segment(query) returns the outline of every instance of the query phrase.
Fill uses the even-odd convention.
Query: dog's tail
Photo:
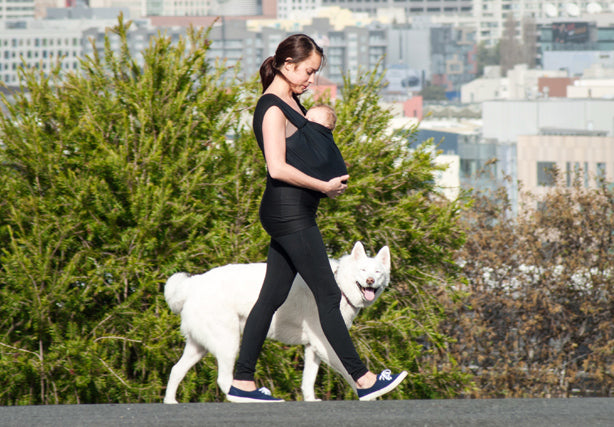
[[[180,272],[172,275],[167,281],[165,285],[164,292],[165,298],[172,312],[178,315],[182,310],[183,306],[187,296],[187,283],[185,282],[190,276],[184,272]]]

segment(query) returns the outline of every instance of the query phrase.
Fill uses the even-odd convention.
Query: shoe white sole
[[[397,377],[394,381],[387,386],[383,388],[366,395],[359,398],[360,401],[371,401],[391,391],[395,388],[405,379],[408,374],[407,371],[402,371]]]
[[[272,400],[256,399],[247,397],[243,397],[228,395],[226,395],[226,399],[234,403],[275,403],[284,402],[284,400]]]

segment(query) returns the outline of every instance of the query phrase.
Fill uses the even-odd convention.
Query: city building
[[[540,185],[549,173],[548,169],[552,166],[545,163],[555,163],[560,170],[566,170],[568,162],[579,162],[583,169],[593,174],[605,167],[606,177],[611,177],[614,160],[612,145],[614,138],[614,99],[585,99],[550,98],[546,99],[510,101],[488,101],[483,103],[483,117],[482,138],[495,144],[513,147],[517,160],[503,172],[514,180],[506,185],[510,198],[513,202],[514,211],[518,212],[520,195],[516,182],[521,182],[523,190],[531,190],[544,185]],[[540,147],[540,143],[547,144],[548,149]],[[534,178],[539,174],[539,180],[534,182]],[[518,145],[520,140],[523,144],[522,148]],[[596,164],[605,162],[605,166]],[[589,162],[588,167],[583,162]]]
[[[477,121],[456,119],[438,120],[429,119],[423,120],[410,146],[432,139],[444,155],[457,155],[459,159],[459,181],[461,188],[489,191],[502,186],[507,190],[513,214],[517,213],[528,203],[527,192],[537,195],[544,194],[554,183],[551,171],[554,167],[559,170],[563,185],[571,186],[576,179],[582,187],[593,188],[603,181],[611,184],[614,180],[614,99],[590,99],[542,98],[537,100],[489,101],[482,103],[482,119]]]
[[[543,93],[540,89],[539,81],[543,78],[568,78],[567,70],[551,70],[529,69],[526,64],[517,64],[513,69],[509,70],[506,77],[500,77],[500,67],[496,66],[490,67],[486,67],[484,76],[474,80],[462,86],[461,91],[461,102],[465,103],[482,102],[490,100],[512,100],[533,99],[549,95]]]
[[[286,31],[274,28],[263,28],[258,32],[253,32],[248,29],[247,22],[243,20],[226,20],[225,22],[213,27],[209,35],[211,42],[209,53],[210,58],[221,58],[227,66],[239,66],[242,77],[248,78],[256,74],[265,58],[274,54],[277,46],[286,36]]]
[[[537,25],[538,41],[538,54],[547,51],[609,51],[614,50],[614,26],[612,26],[614,19],[614,15],[610,14],[610,20],[596,19],[598,15],[586,16],[591,20],[580,21],[576,19],[557,20]]]
[[[569,76],[582,76],[587,68],[600,67],[606,69],[610,69],[614,68],[614,51],[547,51],[543,53],[543,61],[542,68],[545,70],[565,70]]]
[[[475,37],[475,30],[468,27],[435,27],[430,29],[431,60],[432,64],[431,75],[431,83],[445,88],[448,99],[459,99],[462,85],[475,79],[477,72],[477,47]]]
[[[459,176],[460,164],[460,156],[451,154],[445,155],[442,154],[435,157],[434,163],[438,166],[442,166],[446,169],[440,171],[436,171],[434,178],[436,185],[436,189],[445,197],[450,200],[454,200],[457,199],[460,193],[461,185]]]
[[[390,85],[385,89],[385,94],[394,93],[407,96],[419,91],[428,83],[444,87],[450,100],[459,98],[462,85],[475,79],[477,72],[475,30],[469,27],[436,26],[427,21],[417,25],[394,25],[386,28],[387,38],[386,68],[387,72],[386,79]]]
[[[458,156],[457,170],[459,187],[467,189],[483,190],[492,189],[497,183],[504,182],[505,176],[515,176],[516,152],[514,144],[503,144],[491,140],[487,140],[482,137],[480,123],[475,121],[443,120],[429,120],[421,122],[412,144],[420,144],[431,139],[443,156]]]
[[[567,86],[567,96],[570,98],[603,98],[614,99],[614,78],[609,79],[577,79]]]
[[[6,20],[28,18],[34,18],[35,14],[35,0],[0,0],[0,20]]]
[[[319,9],[323,7],[323,0],[277,0],[277,18],[282,19],[300,19],[306,16],[314,16],[314,13]]]
[[[67,4],[68,2],[65,0],[34,0],[34,19],[42,19],[46,17],[47,8],[53,8],[68,7]],[[3,2],[0,0],[0,4]]]
[[[308,34],[319,35],[323,42],[327,60],[323,73],[330,80],[341,84],[345,75],[354,80],[360,71],[373,70],[378,68],[383,71],[385,64],[384,60],[386,55],[387,47],[387,31],[383,28],[374,28],[354,26],[348,26],[341,30],[332,29],[329,19],[315,18],[310,25],[303,26],[302,31]]]
[[[514,19],[515,31],[521,41],[526,29],[531,29],[533,25],[550,25],[554,22],[567,20],[584,21],[597,21],[599,26],[607,27],[610,23],[614,22],[614,2],[603,0],[581,0],[560,2],[551,0],[472,0],[472,12],[467,17],[463,14],[435,14],[430,17],[433,22],[439,24],[450,24],[456,26],[472,25],[477,31],[476,39],[479,43],[483,42],[488,46],[495,46],[504,34],[506,22],[510,16]]]
[[[609,14],[611,20],[604,20],[602,16],[608,16],[607,14],[590,16],[591,20],[582,21],[576,20],[557,20],[537,26],[536,65],[541,68],[550,70],[565,69],[572,76],[581,76],[586,69],[596,66],[614,68],[614,14]]]
[[[143,0],[140,6],[141,13],[140,16],[147,17],[204,17],[256,16],[266,14],[271,14],[270,9],[276,9],[277,7],[275,0],[171,0]],[[108,2],[115,2],[119,0],[91,0],[99,2],[108,6]],[[269,13],[263,13],[263,10],[269,10]],[[136,3],[132,3],[133,7],[136,7]],[[272,13],[276,16],[276,10]],[[132,2],[136,0],[129,0]]]
[[[147,3],[140,0],[88,0],[88,6],[93,9],[103,8],[108,9],[114,9],[129,10],[129,17],[134,19],[141,18],[147,15],[144,7]]]
[[[501,76],[501,70],[500,66],[485,66],[483,76],[465,84],[461,88],[461,103],[479,103],[488,100],[509,99],[509,78]]]
[[[121,12],[126,20],[131,19],[130,10],[125,7],[93,8],[82,6],[75,6],[77,7],[63,8],[47,8],[45,20],[40,20],[42,28],[48,23],[52,26],[51,22],[55,20],[72,20],[70,21],[84,20],[89,21],[90,25],[95,23],[100,20],[107,22],[113,21],[117,22],[117,19]],[[76,27],[81,27],[78,23]]]
[[[186,28],[182,27],[170,28],[157,28],[150,26],[146,20],[135,20],[126,35],[128,47],[138,65],[143,65],[143,58],[141,54],[150,44],[150,39],[157,36],[162,32],[171,39],[171,43],[177,43],[181,37],[186,36]],[[116,19],[107,26],[99,26],[101,22],[96,20],[96,26],[90,24],[89,28],[84,29],[82,33],[83,45],[83,56],[93,57],[96,52],[101,58],[104,54],[105,42],[105,36],[108,36],[111,49],[115,52],[119,52],[120,48],[120,41],[118,35],[106,31],[107,27],[117,25]]]
[[[560,129],[578,131],[600,131],[605,132],[605,136],[614,136],[614,99],[597,99],[544,98],[535,100],[495,101],[487,101],[483,103],[483,138],[503,142],[515,143],[519,135],[536,135],[545,129]]]
[[[526,195],[543,196],[556,184],[561,184],[570,187],[575,183],[584,188],[597,188],[601,183],[614,181],[614,137],[605,135],[606,131],[596,131],[550,130],[544,129],[537,134],[529,135],[519,135],[517,142],[518,163],[517,170],[518,179],[522,184],[522,191],[519,196],[520,208],[524,206],[534,208],[539,207],[532,204],[534,200]],[[555,177],[554,170],[558,170],[559,182]]]
[[[538,77],[538,93],[542,94],[545,97],[567,97],[567,88],[575,82],[579,78],[575,77]]]
[[[79,60],[94,53],[91,41],[95,42],[99,54],[103,52],[106,29],[117,25],[118,9],[91,9],[87,8],[57,9],[50,9],[46,11],[53,19],[36,20],[32,19],[0,21],[0,80],[9,86],[17,86],[19,82],[19,69],[23,66],[40,69],[46,76],[58,63],[63,72],[79,70]],[[128,35],[130,50],[137,53],[136,58],[140,60],[138,53],[148,46],[150,38],[157,35],[160,29],[152,27],[145,20],[134,20]],[[186,28],[170,28],[165,31],[176,41],[180,35],[185,34]],[[111,37],[111,46],[116,50],[119,46],[117,37]]]
[[[412,16],[418,14],[458,14],[460,13],[468,15],[472,12],[474,0],[380,0],[321,0],[323,6],[339,6],[355,12],[367,12],[373,16],[377,15],[379,9],[384,9],[391,8],[403,11],[405,16]],[[289,0],[279,0],[282,1],[291,1]]]
[[[348,75],[352,78],[356,77],[359,70],[373,70],[378,65],[382,70],[385,64],[381,61],[385,58],[387,43],[387,31],[382,29],[352,26],[345,27],[341,30],[337,30],[331,24],[328,18],[313,18],[310,23],[291,31],[272,27],[262,26],[256,31],[252,31],[247,21],[233,20],[228,20],[213,27],[210,33],[211,42],[210,53],[212,58],[216,57],[223,58],[227,65],[240,64],[242,75],[246,78],[257,73],[261,64],[266,57],[273,55],[278,44],[289,34],[299,31],[312,35],[325,49],[326,63],[320,74],[336,84],[342,84],[344,76]]]
[[[73,21],[69,23],[57,21],[46,22],[44,26],[41,21],[28,20],[30,21],[0,21],[0,80],[10,86],[17,86],[19,82],[18,71],[24,61],[27,67],[39,68],[47,73],[60,61],[63,70],[77,70],[79,59],[83,56],[82,41],[83,29]]]

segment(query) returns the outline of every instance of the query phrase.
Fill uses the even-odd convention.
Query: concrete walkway
[[[173,405],[153,404],[48,405],[37,406],[0,407],[0,426],[32,426],[36,427],[51,426],[75,427],[84,426],[237,426],[241,425],[258,426],[328,426],[377,427],[400,426],[512,426],[517,427],[534,426],[539,427],[562,426],[614,426],[614,399],[604,398],[575,398],[571,399],[514,399],[492,400],[422,400],[361,402],[357,401],[333,401],[313,403],[293,402],[266,404],[198,403]]]

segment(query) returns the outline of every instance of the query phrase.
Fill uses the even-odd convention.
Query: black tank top
[[[273,237],[278,237],[296,232],[316,225],[316,215],[320,199],[324,194],[313,190],[292,185],[283,181],[274,179],[267,172],[267,183],[262,199],[259,212],[262,225],[269,235]],[[262,131],[262,124],[265,113],[272,106],[278,106],[287,117],[288,109],[297,112],[280,98],[273,94],[263,94],[256,105],[253,120],[253,129],[259,146],[264,156],[264,149]],[[299,131],[286,138],[286,145],[298,143]],[[295,98],[302,111],[306,112],[300,102]]]

